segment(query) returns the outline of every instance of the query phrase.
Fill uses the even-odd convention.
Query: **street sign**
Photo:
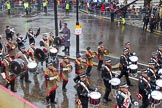
[[[82,25],[76,25],[75,28],[75,35],[81,35],[82,31]]]

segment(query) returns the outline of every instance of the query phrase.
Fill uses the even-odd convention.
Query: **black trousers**
[[[103,60],[99,60],[97,69],[100,70],[101,70],[103,62]]]
[[[14,87],[15,85],[15,80],[13,80],[9,82],[8,81],[5,87],[8,88],[10,85],[10,90],[13,91],[15,91]]]
[[[55,102],[56,90],[54,91],[48,96],[46,98],[47,103],[51,102],[51,103]]]
[[[28,9],[25,9],[26,15],[28,15]]]
[[[63,80],[62,88],[63,90],[66,89],[66,86],[68,82],[64,81]]]
[[[20,74],[20,78],[22,81],[25,77],[25,81],[29,81],[29,75],[27,70],[26,72],[24,72],[21,76]]]
[[[86,72],[87,75],[89,75],[91,70],[92,70],[92,66],[88,66]]]
[[[84,97],[80,98],[82,106],[82,108],[88,108],[88,97]]]
[[[10,15],[10,13],[11,9],[8,9],[8,15]]]
[[[105,90],[104,97],[103,98],[108,101],[108,98],[111,91],[111,84],[106,84],[109,82],[105,81],[104,80],[104,84],[106,88]]]
[[[124,74],[126,79],[127,85],[131,85],[128,72],[126,71],[128,70],[122,69],[120,75],[118,76],[119,80]]]
[[[148,108],[148,107],[150,104],[150,102],[147,96],[143,96],[142,99],[142,105],[138,108]]]

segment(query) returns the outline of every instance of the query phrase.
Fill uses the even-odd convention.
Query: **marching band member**
[[[158,45],[158,51],[157,49],[158,53],[158,62],[161,68],[162,66],[162,44]]]
[[[16,53],[17,43],[12,41],[11,39],[8,39],[6,45],[8,54],[9,54],[12,59],[14,59],[16,55]]]
[[[148,71],[142,71],[140,76],[139,79],[138,86],[139,90],[139,94],[136,96],[140,99],[142,99],[142,106],[141,104],[140,108],[146,108],[150,105],[149,94],[151,94],[151,90],[152,92],[150,82],[150,77],[148,77],[147,72]]]
[[[103,101],[106,105],[108,101],[110,101],[112,100],[108,98],[111,91],[111,83],[110,82],[113,77],[114,76],[115,76],[112,72],[112,66],[111,59],[107,59],[105,62],[105,66],[103,66],[102,72],[102,76],[104,83],[105,87],[106,87],[103,99],[105,99]]]
[[[70,61],[67,57],[63,57],[65,58],[60,62],[60,74],[62,81],[63,79],[62,89],[65,93],[67,91],[66,86],[68,82],[68,78],[69,70],[63,70],[66,69],[69,64],[70,66]]]
[[[157,50],[156,52],[155,50],[153,53],[152,51],[152,56],[150,60],[153,60],[155,63],[155,69],[158,71],[161,67],[159,63],[158,54]]]
[[[129,79],[128,66],[129,66],[128,59],[129,49],[128,48],[124,48],[123,53],[120,57],[120,63],[119,68],[121,72],[119,76],[117,77],[120,78],[121,78],[124,74],[126,79],[127,85],[132,86]]]
[[[2,69],[2,73],[1,74],[4,79],[6,79],[7,82],[6,87],[7,88],[8,88],[10,84],[11,87],[11,91],[16,92],[17,92],[15,89],[15,82],[16,76],[12,73],[10,72],[9,65],[12,60],[12,58],[10,58],[9,54],[5,54],[4,57],[3,61],[1,63]]]
[[[17,38],[16,36],[16,40],[18,47],[19,51],[20,49],[21,48],[19,47],[24,46],[25,41],[23,37],[22,38],[21,34],[18,33],[16,34]]]
[[[33,38],[36,38],[40,33],[40,29],[39,27],[36,34],[35,35],[32,29],[30,28],[27,33],[25,39],[25,41],[28,37],[29,39],[29,46],[31,43],[35,43],[35,39]]]
[[[29,56],[30,58],[31,56],[31,60],[34,61],[35,61],[34,52],[36,48],[35,47],[35,43],[31,43],[29,49],[28,48],[27,52]]]
[[[86,56],[86,64],[87,66],[86,75],[90,76],[90,73],[92,69],[93,64],[93,60],[94,56],[92,53],[92,51],[90,47],[87,47]]]
[[[104,57],[104,46],[102,41],[101,41],[97,44],[99,45],[97,49],[98,49],[98,60],[99,60],[97,69],[100,71],[103,63]]]
[[[5,32],[6,34],[6,40],[10,39],[13,40],[14,31],[9,27],[11,26],[6,26]]]
[[[117,91],[117,97],[116,95],[117,104],[118,108],[131,108],[131,103],[132,103],[137,106],[138,104],[138,102],[132,99],[131,94],[128,88],[129,86],[128,85],[124,83],[125,84],[121,84],[119,87],[119,91]]]
[[[76,83],[75,89],[76,87],[78,97],[81,103],[82,107],[83,108],[88,108],[88,103],[89,95],[89,91],[97,91],[97,88],[93,88],[90,86],[88,78],[87,79],[86,74],[80,74],[82,75],[78,75],[78,76],[74,78],[74,82]]]
[[[52,62],[48,63],[48,65],[44,71],[44,75],[46,82],[46,98],[47,104],[51,103],[52,104],[57,104],[57,102],[55,100],[56,95],[56,91],[58,87],[57,82],[61,81],[60,80],[60,78],[57,70],[54,66],[53,68],[53,64],[51,63]]]
[[[83,73],[84,72],[83,67],[84,69],[83,64],[83,63],[80,55],[77,55],[77,58],[75,60],[75,73],[78,75]]]
[[[149,67],[147,68],[147,72],[149,73],[147,73],[150,78],[150,83],[153,90],[157,89],[155,88],[156,86],[155,82],[156,83],[157,76],[156,75],[157,73],[155,67],[156,64],[152,59],[149,63]]]
[[[24,62],[24,67],[25,65],[24,69],[24,73],[22,74],[21,74],[20,79],[22,82],[25,76],[25,82],[30,83],[32,82],[29,80],[29,76],[27,67],[29,55],[28,56],[26,49],[25,51],[25,46],[21,46],[20,48],[20,52],[17,54],[17,58],[19,58],[23,60]]]
[[[49,38],[48,37],[49,46],[53,46],[54,42],[54,33],[51,32]]]

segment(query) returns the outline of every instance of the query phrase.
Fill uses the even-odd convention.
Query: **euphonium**
[[[109,50],[106,48],[105,47],[103,53],[104,51],[104,55],[109,55]]]
[[[67,64],[65,68],[63,68],[63,71],[68,71],[68,73],[72,72],[73,67],[72,66],[71,64]]]
[[[96,57],[97,56],[97,52],[93,51],[92,54],[92,56]]]
[[[82,63],[80,67],[82,68],[80,69],[82,73],[83,72],[86,70],[86,64]]]

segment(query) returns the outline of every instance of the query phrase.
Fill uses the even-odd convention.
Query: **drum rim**
[[[116,86],[120,84],[121,82],[119,78],[112,78],[111,80],[111,84],[112,86]],[[118,83],[113,84],[112,81],[113,80],[119,81],[118,82]]]
[[[129,59],[133,62],[137,62],[138,61],[138,57],[136,56],[130,56]],[[135,60],[134,61],[134,59],[135,59]]]
[[[157,81],[156,79],[156,85],[160,87],[162,87],[162,82],[161,84],[162,80],[162,79],[158,79]],[[160,84],[160,85],[159,86],[159,84]]]
[[[98,92],[96,92],[95,91],[90,93],[90,96],[92,99],[100,99],[101,98],[101,93]],[[97,97],[91,97],[94,96],[95,93],[95,96],[97,96]],[[96,95],[96,94],[98,94]],[[97,95],[98,95],[98,96]]]
[[[138,68],[138,65],[135,64],[131,64],[129,66],[130,69],[135,70]],[[136,66],[136,68],[133,68],[134,66]],[[133,66],[133,67],[132,67]],[[131,68],[132,67],[132,68]]]
[[[32,61],[31,63],[30,61],[27,65],[28,68],[32,69],[37,67],[37,63]],[[31,68],[29,65],[31,64],[36,64],[34,65],[36,66]]]
[[[162,93],[160,91],[155,90],[151,92],[151,96],[153,99],[160,100],[162,99]],[[157,98],[158,95],[158,98]],[[161,96],[160,95],[161,95]],[[160,97],[160,98],[159,98]]]
[[[50,53],[57,53],[59,51],[55,48],[51,48],[50,51]]]

